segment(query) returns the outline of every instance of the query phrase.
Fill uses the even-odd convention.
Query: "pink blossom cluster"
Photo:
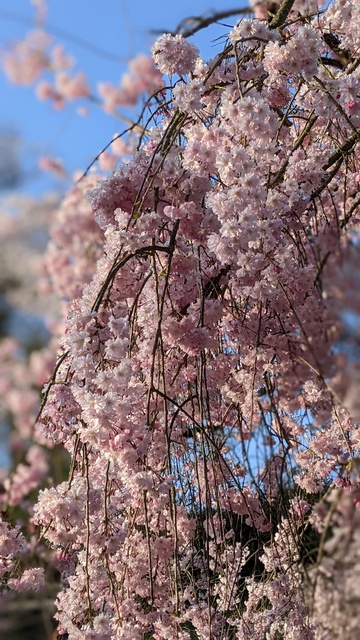
[[[46,53],[47,48],[50,42],[50,37],[42,31],[34,31],[29,34],[26,39],[13,45],[12,51],[6,54],[3,61],[5,73],[13,83],[20,84],[30,85],[36,81],[47,67],[49,63]]]
[[[113,113],[120,107],[136,105],[141,95],[146,94],[152,94],[163,89],[164,85],[161,73],[155,67],[151,57],[141,54],[129,62],[129,71],[123,77],[119,86],[116,86],[110,83],[99,83],[98,88],[99,94],[103,100],[103,107],[106,112]]]
[[[33,490],[38,488],[39,485],[48,471],[48,464],[46,454],[39,446],[33,444],[27,452],[26,456],[25,463],[19,463],[11,476],[4,481],[4,486],[7,504],[12,507],[21,504],[22,500]]]
[[[42,101],[50,100],[56,110],[63,109],[67,103],[87,99],[94,101],[108,113],[113,113],[120,107],[135,106],[142,95],[152,94],[163,89],[162,73],[155,67],[151,57],[141,54],[129,62],[129,70],[123,76],[118,86],[111,83],[99,83],[97,89],[100,97],[94,97],[85,72],[74,70],[75,61],[71,56],[67,55],[61,45],[55,44],[50,48],[53,39],[41,29],[29,33],[23,41],[15,42],[3,57],[3,69],[10,81],[16,84],[29,85],[37,83],[35,89],[37,97]]]
[[[15,591],[24,591],[41,589],[45,585],[44,576],[44,568],[32,568],[19,571],[19,562],[25,555],[28,549],[28,545],[20,530],[20,524],[12,528],[1,516],[0,521],[0,577],[2,581],[15,573],[18,577],[11,577],[6,580],[7,587]]]
[[[12,589],[19,592],[22,591],[29,591],[27,590],[37,591],[43,588],[45,584],[44,573],[44,569],[40,568],[26,569],[19,578],[11,578],[8,582],[8,586]]]
[[[10,571],[14,564],[16,559],[24,553],[26,549],[26,541],[20,530],[20,524],[12,528],[1,516],[0,525],[0,573],[1,577],[6,573]]]
[[[54,292],[59,299],[65,301],[71,301],[79,297],[85,284],[93,277],[94,265],[101,254],[103,243],[103,234],[94,220],[91,208],[86,197],[86,192],[95,187],[100,176],[96,174],[92,174],[78,182],[66,195],[58,209],[56,217],[50,228],[50,240],[42,264],[42,276],[41,286],[44,293]]]
[[[176,73],[180,75],[189,74],[194,68],[195,63],[199,55],[199,50],[195,45],[190,43],[180,35],[173,36],[169,34],[165,34],[156,41],[152,48],[153,57],[154,61],[161,73],[169,75]]]
[[[333,595],[334,623],[328,620],[328,579],[344,578],[346,607],[356,596],[354,570],[335,555],[337,543],[343,554],[349,542],[354,567],[359,566],[356,548],[360,529],[358,484],[359,424],[346,399],[353,380],[338,380],[354,364],[346,356],[343,317],[347,308],[351,280],[343,258],[357,252],[360,202],[357,111],[347,105],[358,100],[358,52],[355,33],[360,21],[355,0],[337,0],[323,13],[316,15],[317,2],[296,2],[277,28],[256,19],[241,22],[233,28],[224,49],[213,60],[201,61],[197,48],[180,36],[164,35],[153,46],[154,61],[161,72],[171,75],[169,92],[157,94],[159,110],[144,132],[138,150],[104,181],[90,175],[69,192],[59,210],[46,260],[48,283],[65,300],[67,317],[55,372],[46,385],[36,432],[69,452],[71,462],[68,480],[41,490],[31,520],[58,555],[69,556],[56,604],[59,631],[71,639],[162,640],[282,638],[307,640],[336,637],[342,619],[340,595]],[[8,586],[40,585],[42,576],[30,571]],[[336,23],[348,11],[353,21]]]

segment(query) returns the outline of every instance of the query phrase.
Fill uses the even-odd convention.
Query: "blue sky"
[[[126,61],[140,52],[147,53],[156,36],[150,33],[151,29],[172,30],[183,18],[208,14],[212,11],[243,7],[247,5],[246,0],[230,0],[226,3],[222,0],[183,0],[179,2],[158,0],[48,0],[48,21],[50,31],[56,40],[64,44],[68,52],[73,54],[77,61],[77,68],[85,71],[93,87],[98,80],[118,82],[126,68]],[[88,117],[78,117],[75,106],[71,105],[62,111],[55,112],[49,103],[40,103],[36,98],[32,89],[11,85],[4,76],[0,76],[0,131],[13,130],[19,134],[29,176],[24,186],[24,190],[36,193],[54,185],[49,178],[39,179],[36,173],[38,155],[50,155],[64,159],[65,164],[70,170],[85,169],[96,155],[111,139],[113,134],[122,130],[122,125],[92,105]],[[34,12],[29,0],[18,0],[10,4],[8,0],[0,0],[0,41],[2,49],[13,40],[20,39],[33,27]],[[203,57],[212,57],[222,46],[210,40],[227,33],[226,27],[219,26],[209,32],[203,31],[192,40],[200,47]],[[107,51],[111,56],[101,55],[91,48]],[[228,25],[234,24],[237,18],[228,18]],[[71,39],[81,38],[83,45]]]

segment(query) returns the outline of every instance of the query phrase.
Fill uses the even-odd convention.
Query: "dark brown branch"
[[[49,393],[51,388],[55,383],[57,373],[61,365],[67,357],[70,351],[66,351],[59,357],[55,365],[53,373],[49,382],[46,387],[46,389],[42,397],[40,408],[37,415],[35,421],[35,425],[39,420],[43,410],[48,398]]]
[[[303,130],[298,137],[290,154],[276,174],[271,182],[270,187],[272,188],[278,184],[282,180],[289,162],[291,156],[302,144],[305,138],[309,133],[317,120],[318,116],[312,114],[310,117]]]
[[[326,164],[321,167],[325,170],[329,168],[339,160],[344,158],[360,139],[360,129],[355,132],[343,143],[339,149],[330,156]]]
[[[185,38],[189,37],[201,30],[226,18],[236,15],[250,14],[254,11],[249,7],[235,8],[218,12],[212,12],[210,16],[206,17],[198,16],[191,16],[181,21],[177,26],[174,31],[171,32],[171,35],[181,34]],[[157,35],[164,33],[164,30],[155,29],[157,30],[151,30],[151,33]]]
[[[348,64],[351,60],[351,55],[349,51],[345,49],[341,48],[341,43],[340,38],[336,35],[332,33],[326,33],[326,31],[323,35],[323,39],[328,46],[330,50],[334,52],[338,57],[337,63],[339,64],[341,69],[345,69]]]
[[[339,170],[343,161],[343,157],[340,157],[337,161],[334,168],[333,168],[331,172],[325,174],[325,175],[318,188],[313,191],[311,195],[311,200],[313,200],[319,196],[326,188],[333,178],[335,177]]]
[[[218,274],[206,282],[203,291],[204,298],[211,299],[218,299],[222,294],[222,290],[220,286],[220,282],[223,277],[227,275],[230,270],[230,265],[222,268]],[[183,316],[187,315],[187,312],[190,306],[190,303],[188,303],[180,310],[179,315]]]
[[[296,0],[283,0],[283,1],[276,15],[272,19],[269,24],[270,29],[275,29],[285,24],[285,22]]]
[[[158,251],[167,253],[171,253],[173,249],[171,245],[165,246],[152,245],[136,249],[134,252],[127,254],[119,261],[115,260],[114,264],[109,272],[105,281],[91,310],[92,311],[98,311],[103,298],[108,288],[113,281],[118,271],[131,259],[135,257],[145,257]]]

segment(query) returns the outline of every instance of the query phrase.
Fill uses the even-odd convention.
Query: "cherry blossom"
[[[359,600],[355,584],[359,523],[359,414],[354,398],[358,378],[357,335],[349,335],[345,320],[358,314],[359,165],[358,160],[358,8],[353,0],[338,0],[320,12],[317,1],[252,4],[256,17],[238,22],[212,61],[201,60],[198,48],[180,35],[163,34],[152,47],[154,66],[145,57],[136,60],[118,87],[103,84],[98,87],[109,113],[136,100],[148,88],[156,92],[156,111],[144,111],[137,149],[125,162],[114,163],[110,151],[100,163],[100,171],[110,167],[111,175],[83,175],[59,206],[45,260],[43,284],[63,298],[63,321],[56,327],[60,348],[55,370],[44,386],[35,437],[66,449],[71,459],[68,479],[41,487],[30,521],[63,562],[61,587],[56,601],[58,630],[73,640],[80,638],[180,639],[325,638],[351,637],[356,624],[345,624],[341,604],[356,619],[351,602]],[[31,449],[5,486],[10,506],[24,500],[20,480],[30,489],[48,473],[40,448]],[[41,569],[30,568],[15,576],[15,559],[24,549],[14,543],[18,529],[4,523],[4,569],[11,589],[41,585]],[[61,70],[55,90],[59,100],[83,95]],[[344,583],[344,592],[328,595],[330,581]],[[349,563],[341,557],[350,549]],[[329,619],[329,606],[337,613]]]

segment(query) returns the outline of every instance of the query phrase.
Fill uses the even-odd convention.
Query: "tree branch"
[[[270,29],[276,29],[284,24],[296,0],[283,0],[283,1],[276,15],[272,19],[269,24]]]

